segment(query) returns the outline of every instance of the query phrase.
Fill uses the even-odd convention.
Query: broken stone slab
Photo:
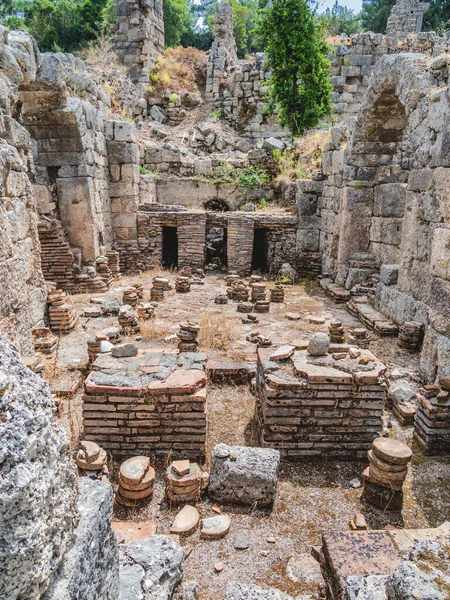
[[[149,457],[143,456],[137,456],[126,460],[121,464],[119,472],[119,480],[121,485],[128,489],[139,490],[148,488],[154,482],[155,476],[155,471],[150,465],[150,461]]]
[[[279,361],[286,360],[291,357],[295,350],[294,346],[288,345],[283,345],[273,352],[270,357],[270,361]]]
[[[249,542],[246,536],[242,533],[237,533],[234,538],[234,548],[238,550],[244,550],[249,548]]]
[[[196,529],[198,525],[200,519],[200,515],[195,507],[189,505],[185,505],[181,511],[177,514],[171,526],[170,531],[171,534],[184,535],[186,536],[192,534]]]
[[[83,307],[83,316],[93,318],[100,317],[102,313],[101,308],[100,306],[95,305],[93,306],[87,306]]]
[[[120,545],[120,585],[119,600],[168,600],[172,598],[175,587],[181,582],[183,575],[184,550],[172,539],[162,535],[154,535],[146,540],[139,542],[132,542]]]
[[[303,554],[292,556],[288,562],[286,569],[286,573],[289,579],[296,583],[322,585],[324,582],[320,565],[313,557],[310,553],[303,553]]]
[[[190,471],[190,464],[189,460],[177,460],[172,462],[172,468],[175,473],[176,474],[181,476],[186,475],[191,472]]]
[[[343,577],[345,587],[345,600],[388,600],[386,593],[386,583],[388,579],[389,575],[371,575],[367,576],[361,575]]]
[[[157,532],[157,524],[151,521],[134,523],[136,522],[122,521],[112,522],[111,526],[116,535],[117,540],[119,544],[142,541],[156,534]]]
[[[177,370],[172,373],[163,381],[155,381],[150,383],[147,388],[149,393],[159,395],[166,394],[190,394],[194,392],[198,389],[206,385],[206,376],[204,372],[197,369],[191,370]]]
[[[111,351],[111,355],[116,358],[121,358],[132,357],[137,356],[138,352],[138,348],[135,344],[129,343],[121,344],[115,346]]]
[[[211,517],[202,520],[202,526],[200,536],[201,538],[210,539],[216,539],[222,537],[227,534],[230,528],[231,524],[231,520],[230,516],[224,513]]]
[[[118,315],[122,304],[119,298],[115,297],[116,298],[109,298],[104,300],[101,305],[101,311],[103,314],[114,315]]]
[[[388,600],[408,600],[412,598],[419,599],[448,600],[450,587],[450,567],[448,549],[448,544],[450,540],[450,536],[441,542],[437,541],[425,540],[419,543],[410,550],[407,556],[397,567],[387,581],[386,587]]]
[[[265,448],[254,448],[239,446],[228,446],[224,444],[219,444],[213,449],[211,457],[211,464],[210,481],[208,490],[211,497],[221,502],[251,505],[255,503],[259,506],[271,506],[274,500],[276,492],[280,457],[279,451]]]
[[[294,598],[274,588],[264,589],[258,586],[251,584],[244,584],[231,582],[226,586],[225,599],[223,600],[294,600]]]
[[[392,398],[394,402],[401,404],[413,403],[417,396],[416,392],[406,381],[400,380],[394,383],[389,387],[388,394]]]

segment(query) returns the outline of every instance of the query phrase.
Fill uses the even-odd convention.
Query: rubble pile
[[[119,324],[123,333],[130,332],[137,333],[140,329],[140,324],[138,319],[136,313],[132,307],[128,305],[125,305],[120,308],[118,319]]]

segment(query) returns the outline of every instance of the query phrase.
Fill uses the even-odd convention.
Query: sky
[[[339,0],[339,4],[353,10],[355,14],[361,11],[362,0]],[[319,0],[319,12],[322,12],[329,8],[333,6],[335,0]]]

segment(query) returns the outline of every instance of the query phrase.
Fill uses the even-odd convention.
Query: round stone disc
[[[407,473],[407,468],[400,472],[389,472],[378,469],[372,462],[369,467],[369,471],[371,476],[381,482],[391,482],[395,483],[400,484],[405,480]]]
[[[135,456],[123,462],[120,467],[120,476],[125,484],[134,485],[139,484],[144,478],[146,473],[149,469],[150,465],[150,461],[149,457],[143,456]]]
[[[368,456],[369,462],[374,465],[379,469],[386,472],[397,473],[405,470],[405,464],[400,465],[389,463],[381,459],[372,452],[372,450],[368,450]]]
[[[107,459],[107,454],[104,449],[100,449],[99,457],[93,462],[89,463],[84,460],[84,453],[81,449],[77,454],[76,461],[77,466],[85,470],[101,470],[106,463]]]
[[[412,455],[412,451],[407,445],[400,441],[392,438],[379,437],[375,439],[372,446],[372,450],[375,454],[377,456],[383,460],[390,463],[400,465],[406,465],[411,459]]]
[[[169,490],[166,491],[167,497],[170,501],[175,502],[187,502],[192,501],[200,497],[200,488],[197,489],[187,494],[174,494]]]
[[[138,500],[150,496],[153,492],[154,487],[153,484],[151,486],[145,489],[138,491],[131,491],[124,488],[118,488],[119,495],[125,498],[134,500]]]
[[[200,518],[199,513],[195,507],[188,505],[186,505],[176,516],[171,526],[170,533],[174,534],[183,535],[188,535],[194,532],[198,525]]]
[[[119,483],[122,488],[132,491],[139,491],[147,488],[153,485],[155,478],[155,471],[150,465],[141,481],[137,483],[130,483],[124,480],[119,472]]]

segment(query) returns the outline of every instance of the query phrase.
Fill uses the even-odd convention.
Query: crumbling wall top
[[[417,33],[421,32],[423,23],[423,15],[429,9],[430,5],[429,3],[418,0],[397,0],[396,4],[392,7],[391,13],[388,19],[386,31],[387,35],[391,35],[402,34],[407,35],[411,33]]]

